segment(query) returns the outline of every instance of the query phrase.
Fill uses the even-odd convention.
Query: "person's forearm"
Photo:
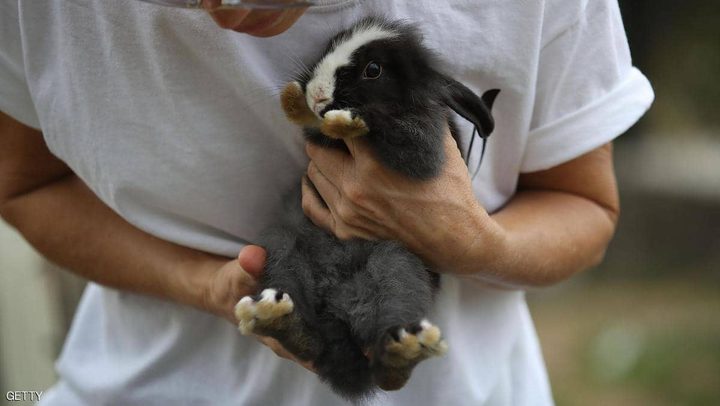
[[[522,190],[501,210],[491,216],[495,230],[488,230],[488,221],[478,221],[487,231],[478,233],[477,228],[472,231],[474,221],[467,222],[468,234],[474,233],[476,237],[464,252],[446,255],[448,272],[475,276],[490,283],[510,287],[547,285],[563,280],[576,273],[599,263],[615,230],[615,215],[595,202],[579,196],[561,192]]]
[[[105,205],[75,175],[69,175],[61,179],[7,200],[3,204],[0,212],[5,220],[14,227],[42,254],[52,261],[85,278],[110,287],[164,298],[201,308],[205,306],[204,289],[208,285],[207,280],[227,260],[173,244],[154,237],[132,226]]]
[[[619,206],[613,166],[611,144],[606,144],[568,162],[543,170],[519,175],[518,190],[505,207],[491,217],[475,197],[467,168],[453,139],[448,135],[445,140],[446,165],[437,177],[424,181],[409,178],[379,165],[362,139],[353,138],[347,141],[351,154],[308,145],[307,150],[310,160],[307,175],[315,189],[303,185],[303,210],[314,223],[341,238],[365,238],[397,240],[422,258],[437,272],[470,275],[495,285],[517,287],[552,284],[599,262],[614,231]]]

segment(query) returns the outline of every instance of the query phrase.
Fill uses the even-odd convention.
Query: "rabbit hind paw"
[[[246,296],[239,301],[235,307],[235,316],[238,321],[240,331],[245,335],[249,335],[253,333],[257,327],[271,327],[278,328],[278,322],[285,316],[293,312],[294,306],[293,302],[288,294],[278,290],[269,288],[262,291],[260,295],[254,297]]]
[[[381,362],[392,367],[400,367],[423,360],[432,356],[436,356],[443,355],[447,350],[447,344],[442,338],[440,329],[426,320],[423,320],[418,323],[414,323],[408,326],[390,330],[385,341],[384,350],[381,356]]]
[[[381,340],[373,372],[374,380],[381,389],[388,390],[396,390],[402,388],[410,377],[413,369],[419,362],[432,356],[443,355],[447,350],[447,344],[442,338],[440,329],[426,320],[403,327],[391,328]]]

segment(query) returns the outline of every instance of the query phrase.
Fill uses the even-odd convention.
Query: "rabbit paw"
[[[426,320],[422,320],[421,322],[412,324],[404,328],[397,328],[389,331],[379,360],[384,365],[395,368],[399,368],[415,364],[429,357],[443,355],[447,350],[447,345],[442,338],[440,329]]]
[[[318,127],[320,124],[320,120],[312,111],[308,106],[306,100],[305,95],[302,90],[301,85],[295,81],[288,84],[283,90],[281,94],[281,104],[284,111],[289,120],[299,125],[310,127]]]
[[[293,311],[294,307],[293,301],[288,294],[274,289],[264,289],[258,297],[245,296],[239,301],[235,307],[235,315],[239,323],[239,328],[242,334],[247,335],[252,334],[257,327],[268,327],[272,326],[277,330],[277,321],[284,316],[289,314]]]
[[[421,361],[432,356],[441,355],[447,351],[447,344],[442,339],[440,329],[426,320],[403,327],[390,329],[381,340],[373,369],[373,378],[376,384],[383,390],[397,390],[403,387],[409,379],[413,369]]]
[[[344,138],[350,138],[360,136],[367,134],[369,130],[364,120],[349,110],[330,110],[324,114],[320,130],[323,134],[331,138],[339,139]]]

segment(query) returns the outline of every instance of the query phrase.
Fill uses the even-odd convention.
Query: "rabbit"
[[[448,347],[439,328],[425,318],[432,305],[434,294],[439,287],[439,278],[422,260],[395,241],[341,240],[314,225],[302,212],[299,191],[293,191],[288,198],[281,224],[266,231],[259,242],[268,253],[258,295],[242,297],[235,309],[241,333],[272,336],[300,360],[312,361],[318,375],[338,394],[350,400],[368,399],[379,389],[397,390],[406,384],[414,367],[423,359],[444,354]],[[490,111],[499,90],[490,90],[481,98],[460,83],[437,71],[434,55],[423,45],[420,31],[409,23],[370,16],[332,37],[319,61],[310,69],[285,87],[281,95],[282,107],[290,121],[302,126],[306,141],[328,148],[346,148],[343,139],[364,136],[379,162],[386,167],[415,179],[429,179],[438,175],[445,161],[443,139],[449,126],[452,134],[458,140],[451,110],[473,123],[483,140],[493,131],[494,123]]]

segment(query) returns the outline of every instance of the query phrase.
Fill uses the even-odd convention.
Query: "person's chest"
[[[537,51],[532,39],[541,22],[530,19],[540,11],[507,14],[499,2],[480,2],[476,9],[467,1],[385,3],[379,0],[342,0],[308,12],[297,25],[279,37],[261,39],[218,29],[209,17],[197,11],[165,9],[131,0],[108,1],[73,0],[41,6],[27,5],[24,34],[28,81],[48,145],[109,205],[129,218],[139,209],[148,215],[169,213],[181,223],[191,221],[221,229],[225,233],[249,240],[280,210],[282,195],[299,181],[306,160],[298,130],[285,119],[280,108],[278,95],[280,88],[319,56],[331,35],[366,15],[375,14],[414,21],[424,33],[427,44],[438,53],[444,70],[480,94],[493,87],[502,90],[493,111],[497,125],[474,185],[478,196],[491,211],[502,204],[512,195],[532,112],[533,66]],[[475,142],[468,166],[474,174],[481,143]],[[473,129],[461,121],[462,136],[468,141]],[[512,24],[522,24],[523,30],[511,29]]]

